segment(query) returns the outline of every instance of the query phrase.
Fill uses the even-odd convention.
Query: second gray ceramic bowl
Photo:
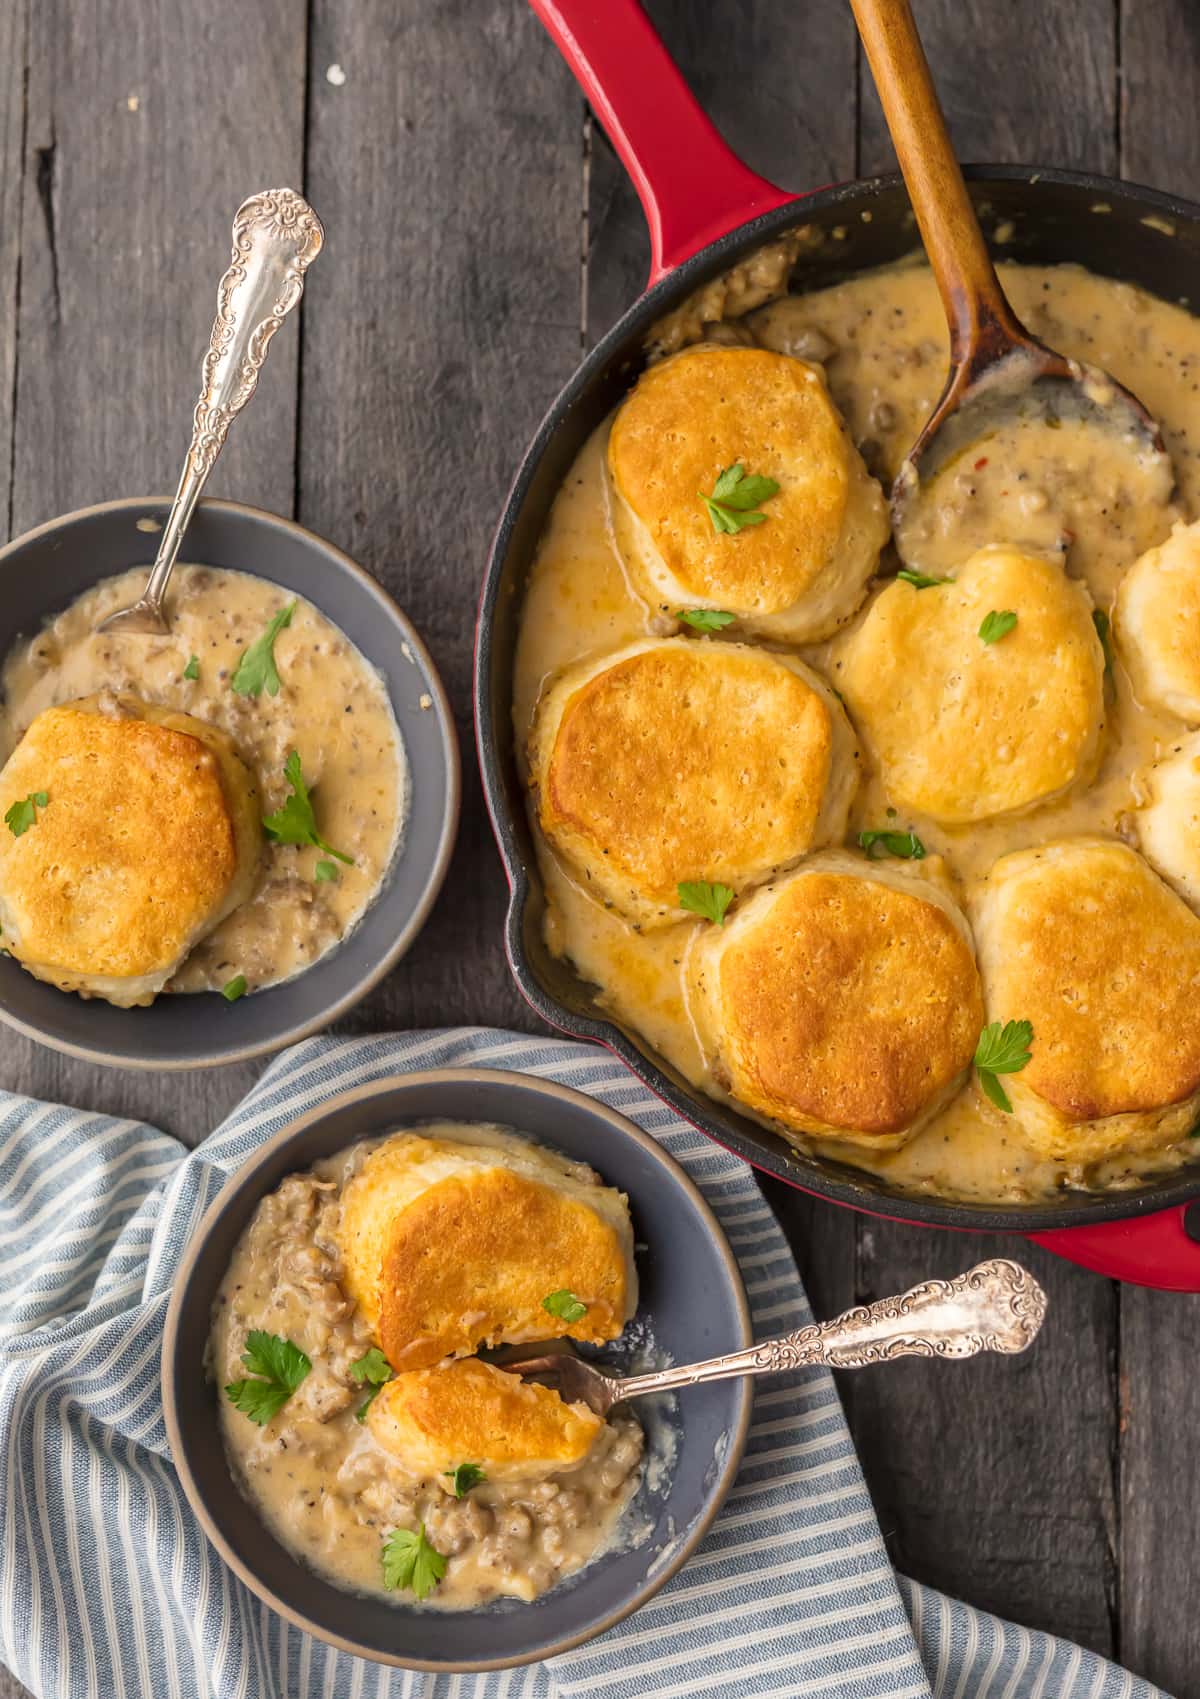
[[[428,1072],[386,1079],[334,1097],[275,1135],[229,1180],[202,1221],[175,1282],[164,1333],[162,1368],[165,1417],[173,1462],[193,1510],[220,1555],[261,1600],[303,1629],[358,1657],[430,1671],[492,1670],[556,1655],[608,1629],[659,1591],[701,1542],[737,1473],[750,1421],[751,1383],[744,1378],[703,1384],[680,1393],[671,1425],[676,1443],[661,1485],[644,1483],[625,1518],[648,1529],[645,1539],[610,1551],[530,1604],[507,1599],[475,1611],[451,1613],[344,1591],[300,1562],[269,1534],[231,1477],[217,1421],[218,1390],[202,1370],[213,1304],[235,1246],[259,1203],[288,1174],[364,1139],[430,1120],[500,1123],[587,1164],[628,1194],[638,1248],[639,1318],[672,1361],[685,1364],[750,1345],[750,1319],[740,1273],[717,1221],[694,1183],[651,1137],[621,1115],[579,1092],[519,1073],[475,1069]]]
[[[161,997],[148,1008],[125,1010],[63,992],[35,979],[10,959],[0,959],[0,1019],[39,1042],[101,1064],[150,1069],[179,1069],[224,1064],[265,1054],[310,1035],[343,1015],[394,966],[418,934],[443,881],[457,828],[460,794],[459,756],[450,706],[430,657],[412,625],[377,582],[337,548],[294,523],[241,504],[205,500],[198,509],[185,538],[184,560],[255,574],[305,598],[338,625],[385,678],[407,752],[410,780],[409,814],[401,846],[381,892],[349,938],[295,979],[229,1004],[217,993]],[[65,515],[17,539],[0,552],[0,657],[101,579],[153,558],[155,543],[144,522],[164,523],[170,502],[152,499],[116,501]]]

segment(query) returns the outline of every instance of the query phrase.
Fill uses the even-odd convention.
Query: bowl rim
[[[632,1597],[593,1626],[552,1641],[519,1656],[465,1661],[408,1660],[378,1652],[344,1635],[327,1631],[264,1584],[226,1539],[209,1512],[186,1451],[171,1367],[196,1263],[216,1223],[243,1195],[278,1152],[316,1125],[348,1107],[395,1091],[397,1087],[508,1082],[520,1091],[552,1098],[569,1114],[582,1108],[606,1121],[618,1135],[630,1139],[650,1155],[670,1182],[690,1199],[720,1260],[738,1314],[742,1348],[754,1344],[753,1324],[741,1269],[712,1207],[680,1163],[648,1133],[623,1114],[588,1093],[514,1069],[463,1067],[394,1073],[334,1095],[283,1126],[232,1171],[194,1229],[172,1283],[160,1354],[160,1385],[170,1457],[190,1509],[220,1558],[259,1600],[295,1626],[336,1649],[377,1664],[443,1674],[477,1673],[518,1667],[560,1655],[603,1634],[642,1607],[688,1562],[711,1528],[740,1469],[748,1438],[753,1405],[753,1380],[746,1376],[739,1381],[737,1412],[730,1429],[730,1440],[708,1493],[708,1501],[693,1527],[664,1564],[652,1568]],[[344,1589],[349,1614],[356,1594]],[[230,1472],[229,1490],[239,1490]],[[450,1624],[456,1613],[446,1612]]]
[[[354,1008],[394,968],[415,942],[443,886],[458,834],[462,796],[461,756],[453,711],[447,692],[426,644],[410,619],[382,584],[340,547],[296,521],[240,501],[206,497],[197,506],[290,534],[301,544],[316,548],[375,602],[382,616],[399,629],[423,673],[441,735],[447,792],[436,850],[419,899],[370,972],[320,1014],[285,1027],[276,1037],[194,1056],[157,1060],[134,1054],[119,1055],[47,1033],[0,1003],[0,1022],[39,1044],[88,1063],[159,1073],[178,1073],[237,1064],[272,1054],[323,1031]],[[72,510],[33,527],[0,548],[0,575],[15,552],[69,525],[125,510],[141,511],[172,505],[170,495],[118,498]],[[371,900],[358,922],[366,921],[376,899]]]

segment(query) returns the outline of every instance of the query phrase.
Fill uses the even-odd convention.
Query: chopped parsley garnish
[[[241,1361],[257,1378],[247,1378],[227,1384],[224,1390],[234,1406],[256,1424],[263,1425],[275,1416],[308,1375],[312,1366],[310,1357],[291,1341],[261,1330],[253,1330],[248,1333]]]
[[[422,1601],[446,1573],[447,1561],[429,1542],[423,1521],[415,1533],[405,1529],[395,1529],[384,1542],[382,1550],[383,1585],[390,1590],[401,1588],[410,1590]]]
[[[472,1463],[461,1463],[453,1469],[442,1472],[452,1479],[454,1494],[457,1499],[461,1499],[475,1487],[486,1482],[487,1476],[481,1467]]]
[[[373,1345],[364,1356],[350,1365],[349,1372],[352,1378],[361,1384],[369,1384],[371,1391],[355,1412],[356,1421],[363,1422],[371,1404],[381,1389],[393,1377],[393,1371],[383,1352]]]
[[[1104,659],[1104,671],[1106,676],[1111,676],[1113,668],[1113,655],[1110,630],[1110,623],[1109,616],[1103,611],[1099,609],[1093,609],[1092,618],[1095,629],[1103,651]]]
[[[946,577],[931,576],[906,568],[901,568],[896,575],[898,579],[907,583],[917,590],[921,590],[942,585],[952,581]]]
[[[1031,1059],[1029,1048],[1033,1035],[1032,1025],[1028,1020],[1001,1022],[997,1021],[985,1026],[978,1041],[974,1062],[983,1092],[1003,1112],[1012,1113],[1012,1105],[997,1076],[1021,1071]]]
[[[758,475],[746,476],[743,465],[736,463],[721,471],[710,496],[698,491],[697,496],[705,505],[716,533],[736,534],[746,527],[762,524],[767,516],[759,508],[759,504],[776,495],[780,486],[774,479]]]
[[[235,1002],[247,993],[248,985],[245,975],[239,974],[230,979],[222,988],[222,996],[229,1002]]]
[[[333,861],[325,860],[319,860],[315,867],[314,877],[316,882],[326,882],[336,880],[338,873],[337,867]]]
[[[542,1301],[542,1307],[551,1315],[568,1323],[576,1322],[586,1314],[588,1306],[568,1289],[561,1289],[547,1295]]]
[[[677,619],[698,631],[707,633],[722,629],[735,621],[735,615],[722,610],[703,608],[681,610],[676,614]]]
[[[714,923],[723,925],[725,915],[734,897],[734,890],[722,884],[703,881],[684,881],[677,886],[679,905],[686,910],[698,914]]]
[[[985,644],[990,645],[1000,640],[1016,626],[1018,619],[1017,613],[1011,610],[992,610],[985,617],[979,628],[978,635]]]
[[[271,838],[280,843],[313,845],[346,865],[354,865],[353,859],[332,847],[317,832],[314,812],[309,791],[303,778],[300,755],[293,750],[285,763],[284,772],[293,792],[277,812],[262,819],[264,829]]]
[[[231,688],[240,695],[258,698],[264,689],[272,698],[280,692],[281,684],[274,657],[274,644],[280,632],[290,624],[298,603],[292,601],[272,618],[263,634],[242,653],[231,680]]]
[[[878,859],[880,854],[886,854],[902,859],[919,860],[924,858],[927,852],[923,842],[914,831],[902,832],[887,830],[868,830],[860,832],[858,840],[860,846],[871,859]]]
[[[187,680],[194,681],[198,679],[199,675],[199,657],[193,653],[189,659],[187,664],[182,673],[182,678]]]
[[[28,794],[24,799],[14,802],[4,815],[4,821],[14,837],[19,837],[36,824],[37,817],[36,810],[48,806],[48,794],[43,791],[36,791]]]

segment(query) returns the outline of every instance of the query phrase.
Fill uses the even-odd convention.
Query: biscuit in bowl
[[[1156,871],[1174,887],[1194,909],[1200,910],[1200,737],[1193,737],[1178,745],[1173,753],[1151,767],[1142,779],[1145,800],[1135,815],[1141,851]]]
[[[811,642],[831,635],[857,609],[889,533],[886,503],[844,427],[820,367],[766,350],[701,344],[646,370],[615,416],[608,444],[608,469],[615,496],[618,533],[629,568],[646,599],[671,611],[707,606],[734,614],[746,631],[788,642]],[[742,466],[745,475],[772,479],[779,487],[761,506],[762,520],[731,532],[717,529],[704,500],[730,466]]]
[[[1136,696],[1144,706],[1164,709],[1190,724],[1200,726],[1200,521],[1187,525],[1177,524],[1166,541],[1144,553],[1126,572],[1119,587],[1114,608],[1114,623],[1118,644]]]
[[[582,1463],[605,1423],[584,1404],[566,1404],[554,1390],[471,1357],[399,1374],[382,1387],[367,1411],[366,1423],[373,1436],[409,1474],[444,1482],[465,1459],[477,1464],[491,1481],[536,1480]]]
[[[741,890],[791,865],[810,850],[841,839],[858,781],[859,754],[854,733],[837,698],[820,677],[798,660],[744,645],[682,638],[646,640],[568,671],[552,686],[539,707],[529,748],[541,830],[589,890],[645,929],[688,919],[679,897],[680,882],[711,881]]]
[[[33,720],[0,774],[0,812],[10,823],[0,834],[0,927],[5,947],[32,975],[67,990],[125,1007],[150,1004],[197,943],[250,895],[262,846],[256,783],[226,734],[201,721],[124,696],[87,698],[43,711]]]
[[[1184,1135],[1200,1115],[1200,1025],[1195,1016],[1200,987],[1200,920],[1131,847],[1114,839],[1081,836],[1010,854],[996,862],[976,893],[971,908],[990,1021],[1027,1020],[1032,1026],[1031,1060],[1020,1072],[1005,1076],[1004,1087],[1025,1141],[1043,1157],[1081,1164],[1166,1147]]]
[[[832,676],[879,764],[891,800],[948,824],[963,824],[1010,813],[1052,800],[1095,770],[1104,726],[1104,656],[1087,591],[1057,564],[1006,546],[990,546],[973,555],[951,580],[920,589],[903,580],[893,581],[876,596],[861,623],[835,646]],[[989,615],[1013,613],[1017,619],[996,639],[984,641]]]
[[[625,1195],[601,1184],[590,1169],[503,1133],[466,1138],[459,1127],[440,1137],[435,1130],[395,1135],[371,1152],[344,1191],[339,1229],[346,1288],[358,1304],[395,1370],[430,1368],[445,1357],[470,1354],[480,1346],[563,1337],[599,1344],[614,1340],[637,1307],[632,1228]],[[585,1307],[582,1314],[566,1320],[543,1302],[558,1293],[568,1294]]]
[[[715,1078],[737,1102],[789,1131],[881,1150],[899,1149],[953,1095],[966,1076],[983,1022],[982,994],[967,923],[955,903],[930,876],[874,863],[847,851],[832,851],[810,858],[793,875],[753,895],[723,928],[714,926],[697,940],[688,961],[689,1003]]]

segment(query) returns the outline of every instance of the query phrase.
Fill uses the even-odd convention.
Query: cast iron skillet
[[[510,704],[515,644],[526,577],[551,502],[584,440],[633,382],[643,363],[642,346],[648,327],[698,287],[771,239],[803,222],[827,238],[801,257],[794,275],[799,288],[819,288],[911,253],[918,240],[907,196],[898,174],[846,184],[794,198],[753,174],[731,154],[693,99],[636,0],[530,0],[575,72],[639,190],[650,226],[652,264],[648,289],[588,357],[547,414],[520,468],[499,526],[482,593],[476,649],[475,709],[482,778],[511,891],[505,943],[514,978],[538,1015],[566,1032],[604,1043],[686,1120],[760,1168],[812,1193],[873,1213],[942,1227],[1022,1231],[1072,1260],[1119,1278],[1176,1290],[1200,1291],[1200,1244],[1189,1235],[1186,1205],[1200,1194],[1200,1145],[1196,1165],[1135,1191],[1090,1197],[1075,1193],[1037,1206],[975,1206],[907,1196],[880,1179],[827,1159],[804,1156],[757,1123],[697,1091],[642,1039],[597,1005],[594,988],[547,950],[542,938],[543,895],[515,762]],[[1037,167],[968,167],[971,191],[987,230],[1012,223],[1002,256],[1034,263],[1076,262],[1102,275],[1137,283],[1165,299],[1196,298],[1200,267],[1200,206],[1165,194],[1100,177]],[[1200,1205],[1192,1228],[1200,1240]]]

